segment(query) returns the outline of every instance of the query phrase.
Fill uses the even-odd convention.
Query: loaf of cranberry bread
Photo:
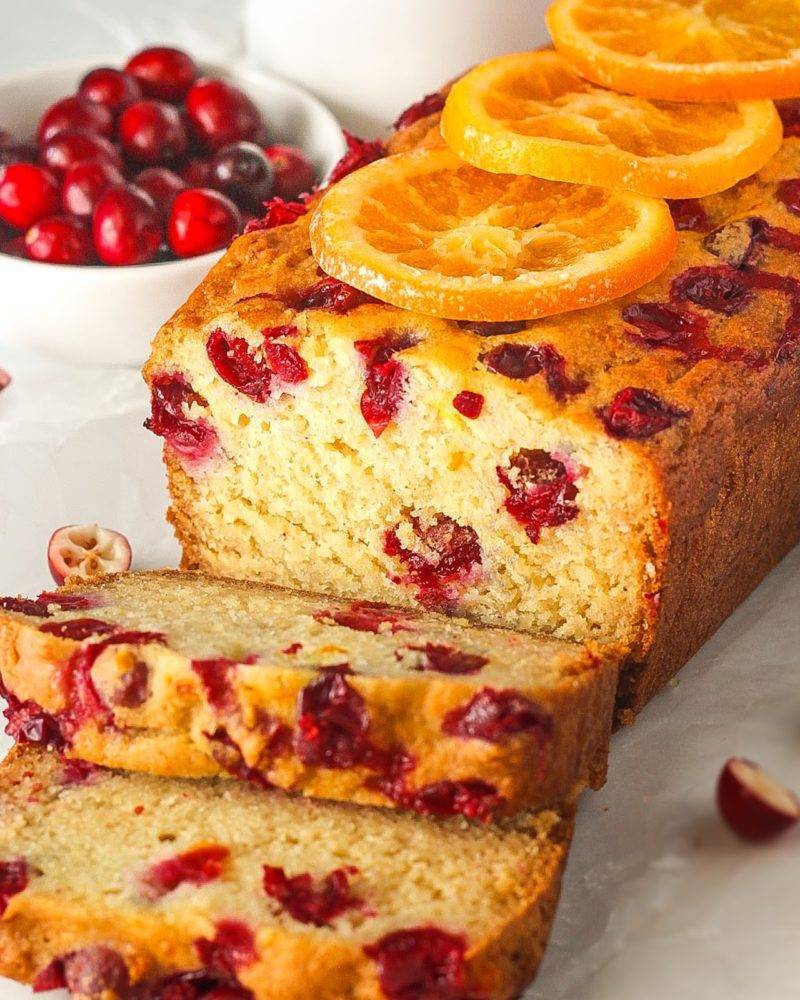
[[[183,548],[183,566],[373,600],[453,610],[484,623],[550,633],[566,639],[616,641],[630,650],[618,698],[622,711],[636,711],[672,676],[800,536],[800,139],[790,137],[762,172],[720,195],[672,206],[680,233],[676,259],[660,278],[626,298],[587,310],[528,323],[455,323],[389,307],[321,274],[309,251],[309,210],[271,205],[261,230],[242,236],[157,337],[145,373],[152,395],[151,429],[162,436],[172,501],[170,517]],[[392,150],[436,142],[435,116],[397,135]]]
[[[20,741],[49,744],[94,764],[167,776],[202,777],[226,773],[264,787],[274,786],[314,796],[405,808],[436,815],[459,813],[481,820],[551,804],[604,780],[619,660],[612,651],[504,631],[473,628],[463,620],[361,602],[347,602],[192,573],[162,572],[111,576],[29,600],[0,598],[0,633],[0,689],[7,697],[8,732]]]
[[[75,996],[108,1000],[198,1000],[203,996],[239,1000],[511,1000],[533,977],[545,946],[571,836],[571,806],[519,817],[496,826],[476,826],[461,819],[435,820],[388,810],[321,802],[212,779],[191,782],[103,770],[77,769],[52,753],[18,748],[0,769],[0,973],[44,990],[66,985]]]

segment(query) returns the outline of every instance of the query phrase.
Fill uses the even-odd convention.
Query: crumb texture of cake
[[[512,1000],[534,976],[548,936],[572,831],[572,807],[531,814],[487,828],[460,820],[432,820],[388,810],[312,801],[211,779],[191,782],[100,770],[76,784],[56,754],[16,748],[0,770],[0,973],[43,990],[63,987],[88,1000],[178,997],[195,1000],[212,993],[242,1000],[456,1000]]]
[[[6,697],[7,732],[20,742],[61,749],[71,757],[98,765],[175,777],[233,776],[264,788],[277,787],[314,796],[403,808],[437,816],[460,814],[483,821],[557,802],[604,780],[619,663],[618,650],[472,626],[462,619],[361,601],[344,601],[194,573],[162,572],[111,575],[94,584],[83,581],[35,600],[0,600],[0,688]]]
[[[157,337],[144,373],[153,393],[152,429],[162,434],[172,500],[170,517],[183,548],[183,566],[369,600],[455,612],[486,624],[622,644],[630,651],[619,704],[636,712],[694,652],[800,536],[800,275],[798,271],[800,139],[789,137],[761,172],[719,195],[672,205],[679,232],[678,251],[668,271],[636,293],[606,305],[529,323],[454,323],[388,307],[320,273],[309,249],[309,211],[294,222],[242,236]],[[439,144],[435,115],[398,133],[388,150]]]

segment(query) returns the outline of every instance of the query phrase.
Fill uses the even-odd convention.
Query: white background
[[[714,780],[723,761],[733,753],[753,757],[788,782],[800,787],[800,550],[787,559],[681,674],[680,682],[661,693],[632,728],[615,736],[609,783],[602,792],[585,796],[553,939],[540,978],[525,1000],[793,1000],[800,996],[800,830],[769,847],[748,847],[737,842],[718,821],[713,802]],[[0,363],[14,375],[14,384],[0,396],[0,593],[35,593],[50,583],[43,552],[55,525],[95,520],[126,532],[134,546],[136,568],[175,565],[178,553],[162,517],[166,502],[157,441],[140,428],[146,409],[145,393],[135,372],[65,367],[10,350],[0,350]],[[12,71],[58,58],[135,49],[141,42],[171,38],[210,58],[236,53],[239,39],[235,3],[60,0],[0,0],[0,71]],[[1,1000],[22,1000],[29,991],[0,981]]]

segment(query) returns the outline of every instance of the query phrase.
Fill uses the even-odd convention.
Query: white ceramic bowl
[[[127,267],[51,265],[0,254],[0,343],[33,348],[82,364],[139,366],[145,361],[155,331],[180,306],[222,254],[217,252],[195,258]],[[330,111],[307,91],[270,74],[244,67],[206,66],[202,72],[232,81],[246,91],[263,112],[269,127],[271,140],[299,146],[309,155],[320,177],[324,177],[345,150],[339,123]],[[55,100],[74,91],[83,75],[95,65],[119,65],[119,58],[66,63],[0,80],[0,126],[23,140],[32,135],[43,110]]]

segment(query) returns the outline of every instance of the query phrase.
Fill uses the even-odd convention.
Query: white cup
[[[263,68],[300,83],[318,95],[337,113],[345,126],[360,135],[371,136],[382,133],[402,109],[475,64],[499,53],[535,48],[548,40],[543,16],[549,0],[286,0],[280,3],[246,0],[244,37],[248,55]]]

